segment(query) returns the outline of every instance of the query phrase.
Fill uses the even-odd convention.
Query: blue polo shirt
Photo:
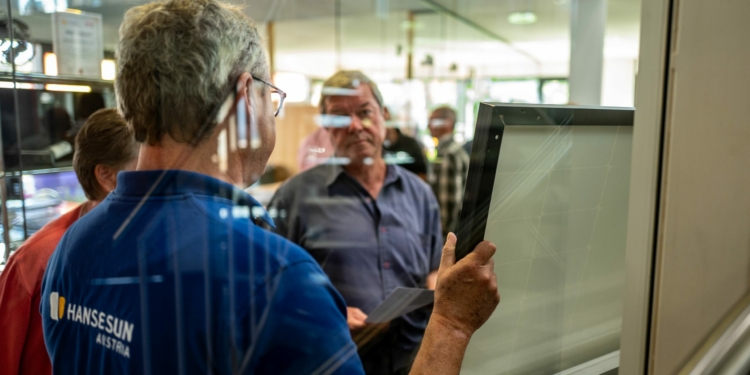
[[[373,198],[362,185],[339,165],[325,164],[311,169],[296,176],[281,186],[269,205],[269,209],[277,225],[275,231],[308,251],[323,269],[346,302],[347,306],[360,308],[367,315],[398,287],[424,288],[428,274],[438,269],[443,244],[438,203],[430,187],[415,175],[399,166],[388,165],[383,186],[377,198]],[[389,331],[369,345],[362,347],[359,352],[367,374],[389,373],[409,365],[426,327],[430,310],[426,308],[413,312],[391,322]]]
[[[324,373],[359,374],[363,371],[347,327],[345,303],[312,257],[296,245],[253,224],[252,218],[259,216],[271,226],[272,220],[252,197],[231,185],[201,174],[182,171],[140,171],[119,173],[117,189],[97,207],[75,223],[65,235],[49,262],[43,282],[41,311],[45,339],[55,374],[297,374]]]

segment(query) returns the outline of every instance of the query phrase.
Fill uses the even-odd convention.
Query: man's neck
[[[370,194],[376,200],[382,188],[384,183],[387,170],[387,167],[383,158],[379,157],[374,159],[372,164],[368,165],[362,162],[354,163],[344,166],[344,169],[358,181]]]
[[[78,218],[82,217],[83,216],[97,206],[101,201],[99,200],[89,200],[85,202],[80,206],[79,214]]]
[[[216,144],[209,140],[194,147],[186,143],[177,142],[166,135],[158,145],[153,145],[144,144],[140,149],[136,170],[140,171],[147,170],[182,170],[200,173],[236,185],[242,184],[241,174],[229,168],[225,171],[220,170]],[[232,165],[231,161],[226,163]]]
[[[438,137],[439,143],[444,143],[451,140],[453,136],[453,131],[449,131],[451,132],[447,132],[443,133],[439,138]]]

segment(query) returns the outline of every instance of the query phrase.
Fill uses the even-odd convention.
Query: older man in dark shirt
[[[276,232],[307,250],[321,266],[347,303],[349,329],[359,345],[359,353],[367,374],[407,374],[429,318],[429,309],[420,309],[390,322],[387,327],[373,327],[365,322],[367,315],[398,287],[433,288],[440,261],[442,244],[439,206],[428,185],[416,176],[399,166],[386,164],[381,153],[385,134],[382,99],[375,83],[360,72],[343,71],[334,75],[323,86],[335,95],[323,95],[320,106],[323,116],[335,116],[337,127],[328,128],[337,157],[295,177],[281,187],[270,204],[270,211],[277,214]]]

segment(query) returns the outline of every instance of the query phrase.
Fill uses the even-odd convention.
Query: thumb
[[[492,243],[488,241],[483,241],[475,247],[475,249],[464,259],[468,259],[475,263],[483,266],[488,264],[492,258],[496,251],[496,246]]]
[[[457,239],[454,233],[450,232],[447,237],[446,242],[442,251],[442,254],[440,268],[447,268],[453,266],[455,263],[455,255],[456,243]]]

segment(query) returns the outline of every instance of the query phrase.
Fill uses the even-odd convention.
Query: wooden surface
[[[276,120],[276,144],[268,163],[276,167],[281,167],[285,168],[293,175],[298,173],[297,157],[300,144],[305,137],[315,131],[318,127],[314,120],[315,116],[319,114],[318,108],[308,104],[296,103],[289,103],[284,105],[283,111],[279,115]]]

